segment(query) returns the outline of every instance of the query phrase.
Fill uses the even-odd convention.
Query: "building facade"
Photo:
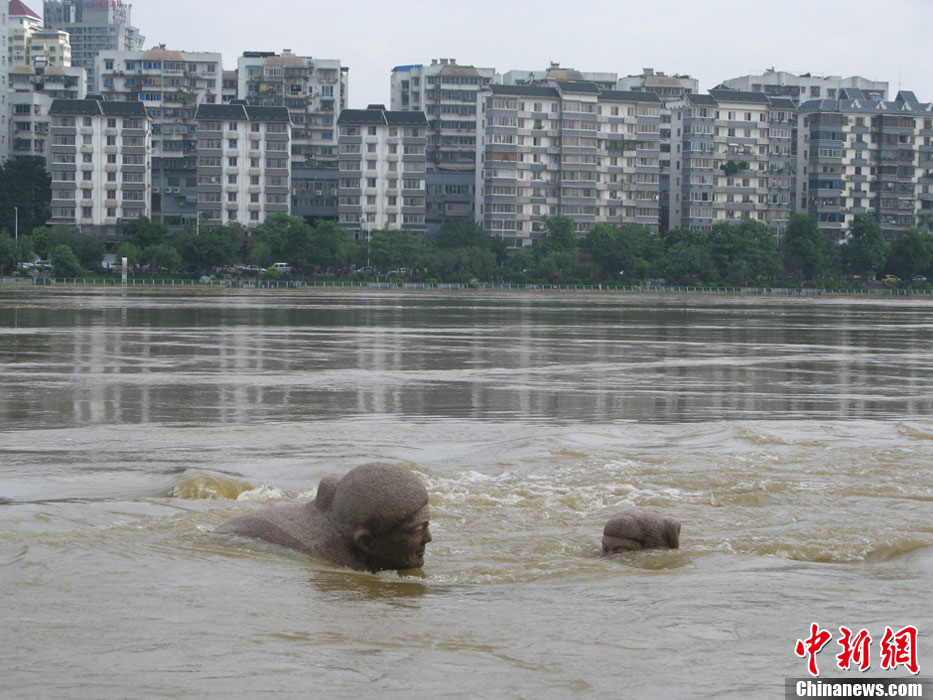
[[[281,54],[266,52],[246,52],[237,60],[238,99],[245,99],[250,105],[287,108],[291,116],[293,127],[291,162],[297,167],[336,168],[338,163],[336,122],[338,114],[348,105],[348,67],[342,66],[339,60],[295,56],[290,50],[283,50]]]
[[[101,88],[98,79],[96,57],[101,51],[142,51],[144,38],[132,24],[131,13],[132,5],[116,0],[105,2],[98,0],[44,0],[44,24],[47,29],[62,30],[68,33],[70,40],[72,65],[85,68],[87,72],[87,94],[98,94]]]
[[[481,119],[476,177],[477,199],[474,219],[493,234],[516,246],[524,246],[545,235],[544,217],[559,214],[575,219],[577,235],[584,236],[596,223],[620,224],[637,223],[657,231],[660,225],[661,187],[661,136],[664,107],[655,93],[605,90],[593,83],[556,81],[549,85],[493,85],[478,99]]]
[[[570,68],[561,67],[558,62],[551,62],[549,67],[544,70],[530,70],[514,69],[498,76],[496,82],[505,85],[538,85],[547,84],[554,81],[591,82],[605,90],[613,90],[617,88],[619,78],[617,73],[609,72],[585,72]]]
[[[675,75],[669,76],[662,72],[649,68],[644,68],[641,74],[622,77],[618,79],[617,89],[621,91],[650,92],[656,93],[663,103],[668,104],[675,101],[682,101],[686,95],[699,93],[699,81],[687,75]]]
[[[432,59],[430,66],[421,64],[397,66],[392,70],[390,88],[392,110],[424,111],[427,119],[427,171],[426,222],[428,233],[434,234],[446,220],[471,220],[475,206],[475,164],[477,113],[477,94],[495,80],[495,69],[456,64],[455,58]]]
[[[197,111],[197,214],[199,222],[212,226],[238,223],[250,228],[257,226],[272,214],[288,214],[290,210],[291,182],[289,162],[291,127],[288,110],[284,107],[247,106],[244,101],[237,100],[227,105],[200,104]]]
[[[138,102],[107,102],[99,99],[55,100],[51,107],[51,172],[52,180],[51,223],[79,226],[82,231],[98,233],[114,238],[120,235],[122,223],[143,216],[150,216],[150,156],[151,128],[144,106]]]
[[[747,217],[779,230],[785,227],[792,211],[796,167],[793,134],[795,126],[795,104],[787,98],[770,98],[762,93],[720,89],[713,89],[706,95],[687,95],[686,104],[673,110],[672,127],[670,226],[707,230],[718,221],[740,221]]]
[[[9,116],[10,106],[8,100],[8,71],[9,67],[8,54],[9,47],[8,26],[8,4],[0,1],[0,163],[5,162],[10,154],[10,123]]]
[[[430,65],[397,66],[392,71],[390,88],[391,94],[390,110],[424,111],[428,125],[427,160],[429,169],[453,171],[473,171],[475,166],[475,152],[476,108],[478,92],[493,82],[495,75],[495,68],[479,68],[469,65],[458,65],[454,59],[434,59]]]
[[[197,126],[195,115],[198,105],[221,103],[223,70],[221,54],[210,52],[186,52],[166,49],[164,45],[145,51],[103,51],[96,57],[96,69],[103,97],[109,101],[137,101],[144,105],[152,121],[153,217],[164,223],[174,226],[183,225],[195,216],[197,196]]]
[[[356,240],[365,240],[374,230],[402,230],[417,234],[425,234],[427,121],[423,112],[385,110],[384,105],[370,105],[366,110],[347,109],[341,112],[338,122],[339,134],[339,157],[338,212],[340,225],[353,232]]]
[[[824,76],[807,73],[799,75],[771,68],[761,73],[745,75],[723,81],[721,87],[742,91],[763,93],[769,96],[789,98],[799,103],[817,99],[837,99],[842,88],[859,89],[867,99],[882,101],[887,99],[888,83],[883,81],[874,81],[858,76],[843,78],[839,76]]]
[[[10,151],[12,157],[34,157],[43,159],[47,169],[51,169],[49,139],[51,122],[50,109],[54,99],[81,100],[85,99],[85,71],[81,67],[45,66],[43,57],[37,57],[32,65],[16,65],[9,73],[10,130]]]
[[[41,17],[20,0],[9,0],[9,61],[11,66],[31,65],[38,59],[42,59],[46,66],[71,66],[71,51],[69,35],[64,30],[44,29]]]
[[[893,240],[904,230],[914,227],[929,229],[933,210],[933,103],[920,103],[911,92],[900,92],[893,102],[878,102],[856,90],[844,89],[839,99],[809,101],[801,105],[797,117],[797,167],[799,175],[796,195],[798,209],[814,215],[822,232],[838,240],[844,240],[856,214],[865,213],[873,215],[879,222],[886,239]]]

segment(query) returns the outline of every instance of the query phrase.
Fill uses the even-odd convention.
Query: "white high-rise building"
[[[339,116],[340,167],[339,172],[339,219],[341,226],[353,232],[358,240],[363,240],[374,230],[402,230],[417,233],[425,233],[425,173],[426,121],[423,112],[385,110],[384,105],[369,105],[366,110],[346,109]]]
[[[238,87],[237,98],[246,100],[249,105],[287,108],[293,123],[291,165],[324,168],[337,166],[337,117],[348,104],[348,67],[342,66],[340,60],[297,56],[285,48],[280,54],[269,52],[246,52],[238,59],[237,70]]]
[[[10,150],[9,119],[8,115],[10,108],[8,101],[8,71],[9,67],[8,58],[9,45],[8,30],[8,3],[0,1],[0,163],[4,162],[9,156]]]
[[[288,214],[290,210],[290,179],[289,158],[291,127],[288,111],[283,107],[267,107],[249,106],[241,99],[225,105],[201,105],[197,112],[198,162],[198,218],[212,225],[238,223],[248,227],[256,227],[272,214]]]
[[[531,70],[514,69],[502,74],[496,82],[506,85],[527,85],[544,84],[550,81],[570,81],[577,82],[582,81],[595,83],[602,90],[613,90],[617,88],[618,80],[618,74],[613,72],[586,72],[571,68],[562,67],[556,62],[551,62],[548,69],[539,71]]]
[[[9,72],[10,133],[10,156],[15,157],[25,156],[44,158],[49,168],[50,107],[55,99],[83,100],[86,96],[85,90],[86,78],[84,69],[79,67],[48,66],[43,57],[38,55],[32,65],[16,65]]]
[[[9,0],[9,61],[11,66],[30,66],[40,59],[48,66],[71,66],[71,48],[69,34],[63,30],[47,29],[43,28],[42,19],[30,8],[20,0]]]
[[[870,214],[878,221],[886,239],[893,240],[903,231],[916,227],[929,230],[933,215],[933,104],[919,102],[912,92],[900,91],[893,102],[876,101],[857,89],[843,88],[838,99],[811,100],[800,105],[797,115],[797,180],[796,187],[797,209],[814,215],[821,231],[837,240],[844,240],[857,214]]]
[[[657,95],[649,92],[627,92],[600,89],[595,83],[581,81],[552,81],[550,85],[491,85],[481,93],[478,103],[482,127],[477,131],[480,143],[477,153],[475,221],[513,246],[525,246],[546,235],[545,217],[558,214],[573,218],[577,235],[584,236],[596,224],[640,224],[657,231],[660,225],[662,120],[667,112]]]
[[[50,109],[52,124],[51,131],[52,223],[82,226],[82,231],[102,233],[112,238],[119,235],[122,222],[150,215],[151,170],[150,155],[151,128],[144,106],[139,102],[108,102],[99,99],[55,100]]]
[[[618,89],[622,91],[653,92],[666,104],[683,99],[686,95],[699,93],[699,81],[687,75],[667,75],[663,72],[656,71],[652,68],[644,68],[640,75],[630,75],[618,79]]]
[[[197,196],[197,143],[195,114],[200,104],[221,104],[223,71],[221,54],[208,52],[186,52],[166,49],[164,44],[146,51],[103,51],[97,57],[98,83],[105,100],[136,101],[144,105],[152,121],[153,216],[170,225],[182,225],[195,216]]]
[[[100,51],[137,51],[142,49],[144,38],[132,24],[131,15],[132,5],[121,0],[44,0],[44,24],[47,29],[64,30],[70,36],[72,65],[86,68],[88,79],[88,94],[97,94],[101,90],[96,71],[95,59]]]
[[[885,101],[888,89],[888,83],[884,81],[875,81],[859,76],[848,77],[815,75],[810,73],[796,74],[784,71],[778,71],[771,68],[763,72],[745,75],[723,81],[722,87],[743,91],[764,93],[769,96],[790,98],[800,103],[816,99],[837,99],[842,88],[859,89],[866,99],[878,101]]]
[[[397,66],[392,70],[390,88],[392,110],[424,112],[428,121],[427,162],[429,168],[440,170],[475,170],[475,131],[477,122],[476,105],[478,92],[494,81],[496,68],[478,68],[471,65],[460,65],[453,59],[433,59],[430,65],[417,65]]]
[[[719,221],[737,222],[747,217],[777,230],[785,229],[792,210],[795,171],[793,141],[795,102],[787,98],[769,97],[762,93],[713,88],[707,95],[689,94],[684,105],[674,109],[672,114],[670,228],[684,227],[699,230],[708,230]]]

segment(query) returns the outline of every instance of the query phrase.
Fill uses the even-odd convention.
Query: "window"
[[[228,157],[228,166],[233,166],[233,167],[237,166],[238,162],[238,158],[236,157]]]
[[[232,149],[236,149],[237,147],[237,139],[228,139],[228,148]]]
[[[228,192],[227,195],[227,201],[230,202],[236,202],[237,200],[237,192]]]
[[[228,184],[237,184],[237,175],[235,174],[228,174],[227,179]]]

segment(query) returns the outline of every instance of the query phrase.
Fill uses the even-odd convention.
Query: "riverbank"
[[[453,291],[465,290],[512,291],[522,292],[535,291],[550,291],[671,294],[706,294],[772,296],[874,296],[880,297],[933,296],[933,288],[851,288],[847,289],[827,288],[694,286],[670,285],[600,285],[481,283],[409,283],[354,281],[227,280],[157,279],[135,278],[127,281],[126,287],[139,288],[179,288],[208,290],[233,289],[301,289],[308,288],[418,290]],[[0,286],[29,286],[80,288],[84,287],[111,288],[124,287],[118,278],[56,278],[0,277]]]

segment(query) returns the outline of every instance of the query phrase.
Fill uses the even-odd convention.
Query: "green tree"
[[[247,262],[250,264],[266,268],[270,266],[275,260],[269,244],[262,240],[258,240],[251,244],[248,249]]]
[[[798,213],[791,216],[788,226],[781,241],[781,249],[783,256],[785,270],[799,280],[813,280],[833,274],[835,259],[832,243],[829,238],[819,231],[816,219],[811,215]]]
[[[888,273],[897,275],[904,280],[909,280],[919,274],[933,279],[933,238],[929,234],[921,233],[915,229],[910,229],[901,233],[891,244],[885,269]]]
[[[145,217],[140,217],[125,224],[123,228],[123,240],[131,242],[141,250],[155,246],[165,242],[169,235],[169,230],[167,226],[161,223],[152,221]]]
[[[14,234],[18,225],[18,230],[21,236],[44,224],[51,217],[51,178],[44,166],[44,158],[16,157],[0,165],[0,228]]]
[[[106,249],[105,241],[102,236],[95,234],[89,234],[81,233],[75,235],[71,246],[82,267],[89,268],[95,267],[101,263]]]
[[[51,261],[53,266],[54,274],[58,277],[76,277],[80,272],[80,265],[77,257],[69,246],[64,244],[58,244],[51,252]]]
[[[153,271],[162,271],[175,272],[181,265],[182,261],[179,252],[172,246],[163,242],[149,249],[149,263]]]
[[[744,218],[740,223],[718,222],[713,226],[708,238],[714,279],[706,280],[733,285],[750,284],[757,281],[769,280],[779,273],[780,263],[774,233],[763,223]]]
[[[542,256],[557,251],[570,251],[575,249],[577,245],[577,239],[575,231],[576,224],[572,218],[561,215],[544,217],[544,222],[547,229],[547,234],[537,245]]]
[[[310,267],[315,265],[327,269],[335,269],[348,266],[357,254],[358,247],[352,240],[349,232],[333,221],[319,221],[309,230],[308,245],[308,260],[307,265],[303,272],[310,272]]]
[[[134,268],[142,264],[142,257],[141,252],[136,245],[128,241],[123,241],[118,247],[116,251],[116,265],[122,269],[122,258],[127,257],[127,263],[130,269]]]
[[[850,227],[848,240],[841,246],[841,256],[844,270],[850,275],[863,275],[873,279],[884,267],[888,252],[888,247],[885,241],[879,223],[871,214],[856,214]]]
[[[481,225],[471,221],[448,221],[441,226],[436,235],[435,240],[437,247],[442,250],[456,248],[489,248],[492,242],[491,238]]]
[[[32,229],[30,236],[35,254],[42,259],[47,259],[49,254],[49,243],[52,230],[46,226],[39,226]]]
[[[16,269],[17,262],[19,262],[14,238],[4,232],[0,232],[0,273],[6,274],[10,273]]]

